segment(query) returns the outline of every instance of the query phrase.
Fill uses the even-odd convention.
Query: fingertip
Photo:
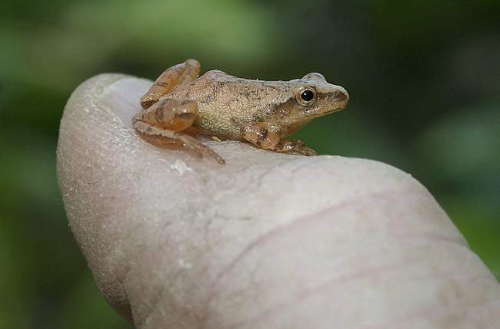
[[[123,78],[115,81],[105,87],[100,94],[96,95],[96,104],[98,108],[104,111],[108,111],[110,115],[121,120],[126,127],[131,127],[131,118],[143,109],[140,104],[140,98],[149,88],[152,82],[147,80],[131,77],[123,76]]]

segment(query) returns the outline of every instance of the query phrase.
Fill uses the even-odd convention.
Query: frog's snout
[[[336,101],[343,103],[347,104],[349,100],[349,95],[347,91],[342,87],[340,86],[336,86],[336,90],[334,94],[334,97]]]

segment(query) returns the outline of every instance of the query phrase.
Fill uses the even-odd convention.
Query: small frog
[[[300,140],[288,140],[283,138],[291,135],[303,126],[315,118],[342,110],[347,106],[349,96],[344,88],[328,83],[320,73],[310,73],[299,79],[288,81],[271,81],[251,80],[234,77],[218,70],[212,70],[199,77],[200,65],[196,60],[188,59],[184,63],[176,65],[166,70],[155,82],[140,101],[143,110],[132,118],[133,128],[145,139],[157,145],[167,145],[188,148],[198,156],[209,155],[223,165],[224,160],[212,150],[192,137],[193,133],[211,136],[215,139],[225,139],[245,141],[263,149],[278,152],[311,156],[317,154],[314,150],[308,147]]]

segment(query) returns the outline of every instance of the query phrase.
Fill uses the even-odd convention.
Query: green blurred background
[[[456,0],[268,1],[237,0],[229,1],[94,1],[54,0],[50,2],[30,0],[3,1],[0,5],[0,225],[0,328],[132,328],[114,313],[100,295],[70,232],[56,182],[55,155],[59,121],[66,101],[76,86],[91,76],[104,72],[121,72],[154,79],[167,67],[190,58],[198,58],[205,70],[217,68],[240,77],[281,80],[294,79],[312,71],[322,72],[329,81],[343,85],[350,93],[352,101],[349,110],[316,121],[298,135],[321,153],[374,159],[389,163],[410,173],[427,186],[464,234],[473,248],[499,278],[500,271],[500,0],[460,1]]]

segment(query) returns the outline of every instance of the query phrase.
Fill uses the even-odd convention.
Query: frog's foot
[[[271,124],[260,122],[244,127],[242,134],[243,139],[263,149],[275,151],[276,152],[294,154],[300,154],[308,156],[313,156],[318,155],[316,151],[308,147],[300,140],[288,140],[282,139],[280,130],[278,126]]]
[[[145,137],[149,141],[158,145],[179,145],[188,149],[195,153],[196,157],[202,158],[204,154],[213,158],[222,165],[226,161],[210,148],[201,143],[192,137],[182,132],[175,132],[168,130],[161,129],[144,122],[138,121],[134,123],[134,129]],[[159,139],[155,139],[155,137],[159,137]]]
[[[221,164],[226,163],[223,159],[211,149],[190,136],[182,132],[184,130],[190,127],[197,117],[197,104],[192,101],[183,101],[168,99],[163,99],[146,110],[139,113],[133,117],[132,122],[133,128],[138,132],[148,141],[159,146],[179,146],[187,148],[194,152],[200,158],[204,154],[212,157]]]
[[[276,152],[295,154],[301,154],[307,156],[317,156],[318,154],[315,150],[308,147],[300,140],[282,140],[278,145]]]
[[[168,94],[178,87],[190,83],[198,77],[200,72],[200,66],[199,62],[193,59],[187,59],[184,63],[178,64],[169,68],[163,73],[160,76],[146,93],[146,94],[142,96],[140,102],[143,109],[147,109],[160,100],[161,97]]]

